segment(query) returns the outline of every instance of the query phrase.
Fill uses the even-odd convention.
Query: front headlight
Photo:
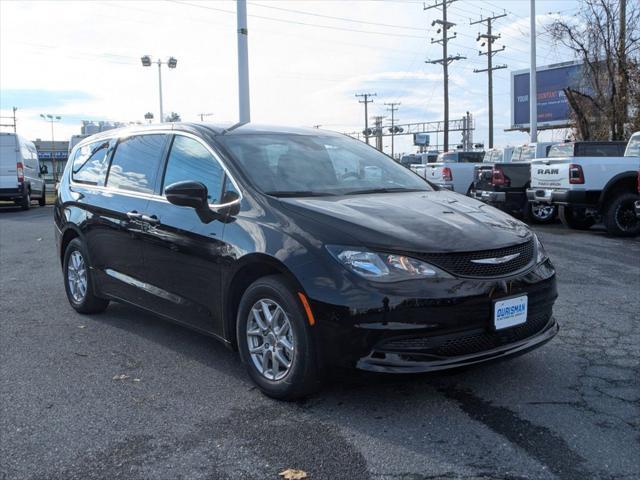
[[[548,256],[544,248],[537,235],[534,233],[533,235],[535,240],[536,252],[536,264],[542,263],[544,261],[548,259]]]
[[[352,272],[367,279],[380,282],[390,282],[414,279],[430,279],[453,278],[451,275],[429,264],[414,258],[393,254],[368,251],[356,248],[336,246],[327,246],[327,249],[335,259]]]

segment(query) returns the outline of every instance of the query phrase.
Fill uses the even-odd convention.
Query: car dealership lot
[[[599,230],[578,233],[559,226],[535,227],[558,270],[559,298],[554,310],[562,329],[553,342],[520,358],[455,373],[409,377],[382,377],[342,372],[322,392],[303,402],[285,403],[267,399],[252,385],[236,355],[214,340],[124,306],[112,304],[104,314],[81,317],[67,303],[53,240],[52,208],[27,210],[0,208],[0,478],[90,479],[95,478],[275,478],[286,468],[304,469],[312,479],[532,478],[637,478],[640,474],[637,434],[640,424],[640,239],[612,239]]]

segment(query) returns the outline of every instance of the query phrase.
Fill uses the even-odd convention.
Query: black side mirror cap
[[[229,191],[224,194],[220,206],[214,206],[212,211],[208,203],[208,193],[207,188],[203,183],[195,181],[180,181],[172,184],[165,188],[164,194],[169,202],[175,205],[194,208],[198,216],[202,222],[207,223],[217,220],[225,222],[232,215],[236,215],[240,209],[240,197],[238,193],[233,191]]]
[[[180,181],[172,184],[166,187],[164,192],[166,197],[169,202],[175,205],[194,208],[197,212],[199,210],[208,209],[208,193],[207,188],[203,183],[194,181]]]
[[[43,174],[48,174],[48,167],[44,164],[40,166],[40,173]]]

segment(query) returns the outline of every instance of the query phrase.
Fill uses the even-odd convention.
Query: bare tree
[[[180,115],[175,112],[171,112],[170,114],[165,117],[165,122],[179,122],[182,120],[181,119]]]
[[[571,49],[584,66],[582,82],[576,86],[564,89],[575,121],[576,137],[586,140],[593,139],[621,140],[628,137],[630,127],[640,121],[636,118],[639,114],[639,85],[636,79],[640,65],[638,59],[640,52],[640,5],[637,1],[615,0],[582,0],[582,8],[576,16],[558,18],[547,28],[555,40]]]

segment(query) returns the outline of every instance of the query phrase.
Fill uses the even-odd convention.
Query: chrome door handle
[[[126,215],[127,216],[129,220],[139,220],[143,218],[143,214],[139,213],[138,212],[134,210],[134,211],[127,212]]]

